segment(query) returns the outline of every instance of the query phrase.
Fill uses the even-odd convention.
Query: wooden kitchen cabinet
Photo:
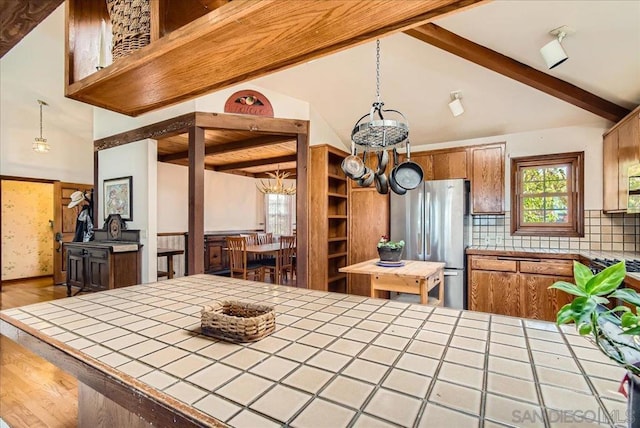
[[[505,147],[504,143],[495,145],[470,148],[471,158],[471,210],[472,214],[504,214],[505,182],[504,161],[505,157],[504,153]]]
[[[348,246],[348,264],[351,265],[378,257],[377,243],[382,235],[389,236],[389,195],[380,195],[374,187],[360,188],[353,181],[349,187],[349,218],[348,229],[349,233]],[[348,294],[356,294],[364,296],[370,296],[370,275],[350,274],[348,278]]]
[[[468,277],[469,309],[497,314],[551,321],[555,321],[557,311],[566,304],[571,302],[574,297],[564,292],[547,288],[557,281],[573,282],[573,259],[552,259],[541,257],[538,253],[530,257],[470,255],[468,259],[469,273]]]
[[[603,139],[603,211],[608,212],[623,212],[627,211],[628,193],[628,170],[629,166],[640,163],[640,106],[604,134]]]
[[[523,312],[521,290],[518,273],[490,271],[472,270],[469,276],[469,309],[479,311],[503,315],[518,316]]]
[[[425,180],[464,179],[469,179],[471,183],[471,214],[504,214],[505,184],[505,142],[485,145],[458,147],[450,149],[412,153],[412,160],[422,167]]]

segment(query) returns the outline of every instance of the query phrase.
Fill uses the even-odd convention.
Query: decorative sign
[[[261,93],[253,90],[241,90],[231,95],[225,103],[224,112],[229,113],[235,113],[252,115],[270,117],[274,117],[272,105],[269,100]]]

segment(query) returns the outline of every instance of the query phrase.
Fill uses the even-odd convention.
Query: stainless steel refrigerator
[[[390,215],[390,240],[405,240],[404,259],[411,260],[437,261],[446,263],[445,270],[445,307],[463,309],[467,307],[465,260],[465,249],[470,244],[471,232],[471,225],[469,213],[469,183],[461,179],[454,180],[438,180],[426,181],[416,189],[409,191],[403,196],[392,193]]]

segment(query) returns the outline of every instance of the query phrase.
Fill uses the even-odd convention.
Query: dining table
[[[444,271],[445,263],[410,260],[404,260],[397,266],[386,265],[377,258],[340,268],[340,272],[356,274],[365,274],[370,275],[370,297],[379,297],[379,291],[389,291],[401,293],[420,294],[420,304],[430,303],[436,306],[442,306],[444,302]],[[437,286],[439,286],[437,299],[429,300],[428,292]]]
[[[259,244],[251,245],[246,245],[246,250],[248,254],[261,255],[275,255],[275,283],[280,285],[281,275],[281,268],[280,266],[281,258],[279,255],[281,248],[279,241],[278,243]]]

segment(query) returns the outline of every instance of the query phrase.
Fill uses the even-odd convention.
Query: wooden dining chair
[[[293,280],[293,259],[296,253],[296,236],[280,236],[280,250],[278,253],[280,273],[280,279],[288,279],[288,272],[291,272],[291,277]],[[275,283],[276,271],[275,262],[273,265],[269,264],[264,266],[265,270],[265,274],[269,272],[272,283]]]
[[[273,243],[273,233],[269,232],[268,233],[262,232],[261,232],[257,234],[257,237],[258,245],[266,244],[270,244]]]
[[[246,249],[247,241],[246,237],[234,237],[230,236],[225,239],[227,239],[227,245],[229,253],[230,275],[234,279],[238,273],[242,279],[248,279],[248,275],[251,274],[256,281],[264,281],[264,266],[258,262],[248,262]]]

